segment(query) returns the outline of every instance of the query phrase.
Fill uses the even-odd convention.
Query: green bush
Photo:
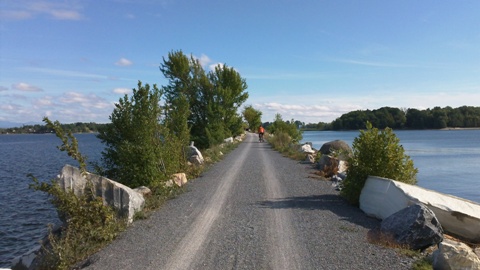
[[[290,138],[292,142],[297,143],[302,140],[302,132],[296,125],[294,120],[289,121],[285,121],[283,120],[281,115],[276,113],[274,122],[267,127],[268,132],[275,135],[276,136],[280,135],[280,133],[284,133],[288,135]]]
[[[103,205],[102,199],[96,196],[91,183],[87,182],[90,186],[86,190],[84,195],[77,196],[71,191],[64,191],[53,179],[49,182],[40,182],[34,176],[30,175],[33,181],[29,188],[42,191],[48,194],[52,203],[56,208],[60,218],[63,222],[60,233],[54,233],[51,228],[48,237],[48,245],[43,247],[40,269],[70,269],[71,266],[97,251],[115,238],[119,232],[123,230],[126,225],[126,221],[118,218],[117,214],[113,208]],[[53,129],[58,137],[61,139],[63,144],[58,148],[66,153],[74,159],[79,162],[80,169],[85,176],[86,172],[86,158],[78,151],[78,142],[71,132],[65,133],[58,121],[52,122],[47,118],[44,118],[48,128]]]
[[[370,122],[367,122],[367,130],[360,130],[360,135],[354,139],[352,146],[353,153],[348,162],[349,166],[347,172],[347,177],[343,183],[343,187],[340,194],[353,204],[358,204],[361,191],[369,175],[383,177],[410,184],[416,184],[416,175],[418,171],[414,166],[413,161],[404,152],[403,146],[399,144],[400,141],[389,127],[380,132],[377,128],[373,128]]]

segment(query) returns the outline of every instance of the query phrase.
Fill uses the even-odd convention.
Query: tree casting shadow
[[[338,195],[332,194],[325,194],[321,195],[315,195],[305,196],[289,197],[280,199],[260,201],[255,204],[261,208],[278,209],[297,209],[317,211],[329,211],[340,217],[340,219],[359,225],[368,229],[373,229],[379,224],[379,220],[368,216],[356,206],[351,205],[344,199]]]

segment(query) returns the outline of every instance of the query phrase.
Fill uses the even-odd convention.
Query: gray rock
[[[189,162],[196,165],[199,165],[203,164],[205,160],[204,160],[202,156],[197,155],[193,155],[189,158]]]
[[[71,189],[76,196],[83,194],[88,187],[87,182],[90,181],[93,185],[94,191],[96,195],[102,198],[104,204],[112,206],[116,209],[118,209],[121,214],[127,217],[130,224],[133,220],[134,213],[142,210],[145,202],[145,200],[141,194],[124,185],[104,177],[89,173],[85,176],[82,176],[79,169],[70,165],[65,165],[62,170],[57,180],[58,184],[66,191]]]
[[[188,154],[189,152],[188,160],[192,163],[198,165],[200,165],[204,163],[204,159],[202,153],[193,145],[193,141],[189,147],[188,145]]]
[[[315,162],[315,156],[314,158],[313,154],[307,154],[306,157],[305,162],[310,164],[314,164]]]
[[[319,151],[320,153],[321,151],[322,155],[330,155],[332,151],[344,151],[348,153],[351,153],[352,151],[350,147],[345,141],[339,140],[335,140],[323,144]],[[340,158],[343,159],[347,157],[345,157]]]
[[[380,232],[389,239],[393,240],[401,246],[406,246],[414,250],[421,250],[440,243],[443,239],[443,230],[439,222],[432,211],[423,204],[414,204],[395,213],[385,219],[381,223]]]
[[[37,269],[38,269],[39,266],[38,255],[41,251],[42,247],[41,246],[37,246],[32,249],[23,255],[16,258],[12,261],[12,269],[32,270]]]

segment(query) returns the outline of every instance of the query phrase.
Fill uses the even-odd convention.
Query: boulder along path
[[[312,167],[287,158],[272,149],[268,143],[259,143],[257,135],[248,133],[244,141],[223,159],[187,185],[187,191],[166,203],[149,218],[135,222],[111,244],[91,257],[85,269],[169,269],[378,269],[411,269],[412,260],[391,249],[369,243],[367,239],[367,232],[380,224],[378,220],[368,217],[359,209],[346,203],[333,188],[329,182],[316,180],[308,177]]]

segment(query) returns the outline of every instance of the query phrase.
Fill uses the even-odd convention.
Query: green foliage
[[[89,181],[84,195],[76,196],[72,190],[64,191],[53,179],[49,183],[41,182],[30,174],[33,181],[30,188],[44,192],[48,194],[52,203],[56,208],[60,218],[64,223],[59,234],[54,233],[50,227],[49,241],[48,246],[42,248],[43,255],[41,269],[70,269],[71,266],[97,251],[115,238],[120,231],[124,229],[126,222],[118,219],[115,211],[111,208],[103,205],[102,199],[95,196],[92,185]],[[58,121],[52,122],[47,118],[44,118],[47,127],[55,131],[55,134],[62,140],[62,145],[58,147],[61,151],[65,151],[69,156],[78,161],[83,175],[87,176],[86,167],[86,158],[79,152],[77,141],[70,131],[66,135]]]
[[[248,127],[253,131],[254,131],[262,124],[261,120],[262,112],[255,109],[254,109],[252,105],[247,105],[242,112],[243,117],[248,124]]]
[[[415,109],[402,109],[387,107],[383,107],[376,110],[362,110],[354,111],[344,114],[332,122],[330,126],[326,125],[323,129],[344,130],[364,129],[367,121],[378,128],[383,129],[387,127],[395,129],[440,129],[448,127],[469,128],[475,128],[480,127],[480,107],[464,106],[456,108],[447,107],[443,108],[437,106],[432,109],[421,110]],[[314,128],[314,124],[308,124],[307,127]],[[321,127],[316,128],[321,129]]]
[[[345,130],[364,129],[367,121],[372,123],[375,126],[381,129],[387,128],[388,127],[396,129],[404,128],[406,121],[405,112],[397,108],[383,107],[376,110],[365,110],[367,111],[359,110],[350,112],[343,115],[332,122],[332,126],[334,130]]]
[[[45,192],[50,195],[52,204],[56,207],[60,217],[64,222],[64,226],[59,234],[54,234],[51,229],[48,237],[50,247],[43,249],[44,254],[43,258],[42,269],[70,269],[70,266],[84,259],[98,250],[110,242],[124,229],[126,224],[124,220],[119,220],[114,210],[110,207],[104,206],[101,198],[96,197],[92,189],[87,188],[84,195],[76,196],[71,190],[66,192],[53,180],[49,183],[39,182],[36,178],[32,177],[33,181],[31,188]]]
[[[44,117],[43,120],[46,124],[47,128],[54,131],[57,137],[62,141],[62,145],[56,147],[61,151],[65,152],[71,157],[75,160],[79,162],[79,168],[84,175],[86,172],[86,157],[79,152],[77,139],[74,137],[71,131],[65,132],[62,127],[59,121],[52,122],[48,117]]]
[[[225,65],[216,67],[214,71],[205,72],[198,59],[194,59],[192,55],[189,59],[182,51],[174,51],[169,53],[168,57],[159,68],[170,83],[164,87],[166,107],[178,109],[175,103],[178,99],[183,99],[185,111],[180,118],[171,117],[169,114],[173,113],[169,108],[166,112],[166,118],[173,118],[177,120],[174,122],[182,126],[186,118],[188,130],[190,131],[190,140],[194,140],[196,146],[203,149],[222,142],[226,137],[238,135],[243,131],[241,116],[237,112],[238,108],[243,104],[248,97],[248,93],[245,91],[247,87],[245,80],[232,68]]]
[[[292,142],[297,143],[302,140],[302,131],[298,128],[293,119],[290,121],[283,121],[282,117],[280,114],[276,114],[274,122],[267,126],[267,128],[268,132],[275,135],[276,136],[282,133],[286,134],[290,137]]]
[[[367,130],[360,130],[360,135],[354,139],[352,146],[353,153],[348,162],[347,178],[345,179],[341,193],[347,200],[354,204],[358,204],[361,191],[369,175],[383,177],[410,184],[416,184],[416,175],[418,171],[414,166],[413,162],[408,155],[405,154],[403,147],[399,144],[399,140],[390,128],[380,131],[376,128],[373,128],[371,123],[367,122]]]
[[[133,93],[130,98],[126,95],[115,104],[115,108],[110,117],[111,123],[96,136],[107,146],[102,154],[104,169],[103,174],[109,178],[131,187],[150,186],[156,182],[168,179],[172,174],[177,172],[180,165],[178,161],[183,151],[182,147],[176,148],[179,144],[175,136],[175,131],[171,132],[161,123],[162,110],[160,103],[162,92],[154,84],[152,89],[147,83],[144,87],[139,80],[137,89],[133,89]]]

